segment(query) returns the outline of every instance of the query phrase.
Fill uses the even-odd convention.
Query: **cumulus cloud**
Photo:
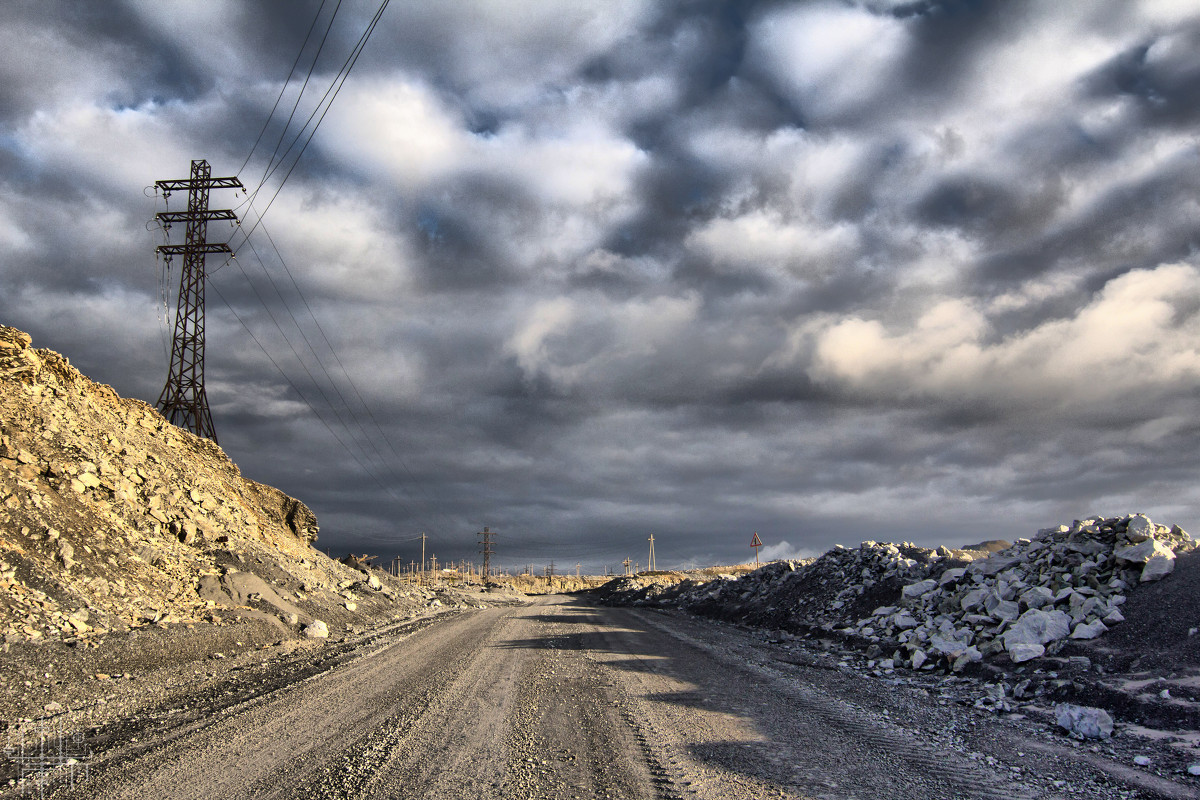
[[[1106,404],[1129,409],[1129,395],[1137,394],[1139,411],[1149,399],[1190,386],[1200,371],[1200,355],[1194,343],[1200,330],[1200,272],[1191,264],[1172,264],[1149,270],[1135,270],[1113,279],[1071,318],[1046,320],[1031,329],[1000,338],[979,305],[958,297],[937,301],[904,330],[891,331],[878,320],[855,317],[832,321],[814,332],[813,360],[807,371],[816,381],[871,397],[914,397],[955,402],[964,399],[1003,405],[1013,414],[1050,403],[1062,414]]]
[[[903,23],[892,16],[874,13],[868,6],[821,2],[781,8],[760,18],[751,29],[751,53],[794,100],[802,115],[823,123],[854,113],[867,106],[887,88],[890,75],[909,45]]]

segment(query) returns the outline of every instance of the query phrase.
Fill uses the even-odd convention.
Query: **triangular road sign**
[[[751,547],[762,547],[763,545],[756,531],[752,540]]]

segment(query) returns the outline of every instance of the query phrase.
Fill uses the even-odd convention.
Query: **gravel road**
[[[443,798],[922,798],[1120,798],[1191,797],[1192,787],[1139,776],[1083,746],[1036,733],[1029,721],[1007,721],[943,701],[923,690],[846,670],[818,668],[758,633],[646,610],[594,606],[582,600],[550,595],[526,604],[447,614],[436,622],[369,637],[327,669],[263,684],[262,692],[202,715],[166,710],[159,717],[180,719],[128,737],[97,754],[88,783],[60,795],[93,798]]]

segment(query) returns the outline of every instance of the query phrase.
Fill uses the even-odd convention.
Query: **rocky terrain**
[[[685,574],[618,578],[596,592],[608,604],[655,607],[767,629],[781,645],[794,647],[800,659],[921,686],[950,699],[1010,717],[1038,716],[1065,735],[1106,742],[1116,731],[1167,747],[1156,757],[1137,755],[1168,773],[1200,776],[1200,549],[1179,527],[1156,524],[1143,514],[1092,518],[1042,530],[1013,542],[989,542],[957,549],[864,541],[858,548],[837,547],[810,562],[774,561],[748,574],[697,580]]]
[[[318,521],[302,502],[244,477],[217,445],[169,425],[152,407],[89,381],[56,352],[32,348],[28,335],[0,325],[0,728],[0,795],[51,787],[57,796],[74,796],[74,767],[90,765],[86,796],[137,796],[108,783],[168,780],[182,760],[193,758],[195,771],[164,796],[201,796],[229,795],[222,781],[229,748],[252,758],[239,778],[265,787],[282,775],[323,789],[298,796],[359,797],[359,784],[409,786],[441,781],[447,797],[499,785],[516,798],[553,784],[555,797],[581,781],[607,793],[627,778],[627,796],[647,796],[644,786],[709,787],[720,796],[739,785],[752,797],[779,786],[835,785],[831,775],[878,797],[936,775],[928,796],[961,796],[960,786],[981,786],[1007,798],[1014,780],[1049,797],[1186,797],[1200,791],[1200,550],[1186,533],[1138,514],[1081,519],[1013,542],[985,542],[957,549],[868,542],[808,561],[615,579],[583,596],[639,609],[603,609],[560,596],[525,601],[522,594],[587,590],[593,581],[513,579],[483,591],[416,587],[352,558],[335,562],[314,547]],[[453,786],[458,773],[428,767],[483,703],[511,703],[520,694],[522,713],[493,713],[488,735],[506,740],[520,757]],[[744,776],[740,749],[721,757],[713,744],[740,735],[744,714],[789,757]],[[547,724],[580,741],[563,752],[561,770],[542,758]],[[828,733],[831,720],[842,725],[846,749],[808,748],[808,724]],[[281,745],[263,754],[238,751],[236,742],[258,742],[262,725],[274,725]],[[842,763],[869,764],[882,753],[908,770],[903,777]],[[47,741],[67,745],[68,757],[25,756]],[[458,763],[490,764],[465,744],[452,754]],[[614,746],[629,763],[624,779],[609,775]],[[778,694],[764,698],[746,682],[769,679]],[[307,729],[274,718],[281,709],[303,716]],[[821,766],[801,776],[787,765],[814,758]],[[210,753],[191,746],[192,735],[216,743]],[[951,759],[954,775],[926,768]],[[792,716],[777,714],[781,701],[794,705]],[[581,686],[601,701],[579,702]],[[327,760],[296,760],[300,749]],[[239,731],[229,743],[215,732]]]
[[[377,570],[340,563],[314,548],[318,520],[302,502],[247,478],[216,444],[171,425],[152,407],[88,380],[56,352],[33,348],[28,334],[0,325],[0,643],[0,719],[10,743],[24,728],[51,720],[60,728],[76,730],[132,713],[159,698],[170,684],[180,692],[219,677],[220,668],[193,669],[193,663],[234,662],[243,654],[310,652],[380,625],[460,607],[472,601],[464,595],[414,588]]]

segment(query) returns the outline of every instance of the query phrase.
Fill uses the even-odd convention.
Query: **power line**
[[[283,164],[314,118],[317,119],[299,151],[291,161],[291,165],[263,210],[256,212],[259,221],[247,231],[243,231],[246,238],[256,229],[272,205],[302,157],[317,130],[324,119],[361,54],[390,1],[382,0],[379,8],[347,58],[312,112],[277,163],[271,166],[251,195],[249,202],[252,207],[258,192]]]
[[[328,422],[313,405],[295,383],[270,354],[249,326],[236,311],[216,286],[212,285],[213,290],[221,301],[247,332],[255,343],[285,380],[330,434],[347,452],[363,471],[375,481],[379,486],[395,500],[403,505],[403,501],[371,470],[333,429]]]
[[[300,299],[330,352],[333,356],[352,391],[371,423],[409,479],[425,497],[426,501],[430,504],[432,511],[448,529],[456,527],[455,523],[443,513],[437,510],[437,501],[428,490],[423,482],[419,481],[380,424],[354,381],[337,351],[317,318],[278,247],[264,224],[262,230],[271,246],[279,263],[283,267],[296,294]],[[335,392],[362,435],[375,453],[377,459],[399,484],[400,482],[372,437],[366,431],[360,419],[343,394],[300,324],[283,294],[251,240],[247,239],[251,249],[289,316],[315,358],[321,371],[333,387]],[[266,306],[265,301],[258,295],[261,303]],[[281,335],[288,339],[280,328]],[[332,405],[326,396],[326,402]],[[457,524],[463,525],[462,519]]]
[[[275,163],[275,158],[290,126],[305,91],[311,78],[332,28],[334,21],[341,6],[342,0],[338,0],[317,50],[310,65],[304,81],[298,93],[290,113],[281,130],[272,153],[264,170],[263,175],[256,187],[248,202],[252,203],[254,197],[273,171],[272,167]]]
[[[287,301],[252,242],[249,242],[252,251],[289,317],[315,359],[319,370],[328,382],[363,439],[374,453],[376,460],[397,484],[403,485],[376,444],[374,438],[367,431],[357,413],[349,403],[300,324]],[[354,435],[350,426],[346,423],[337,407],[331,400],[307,366],[291,341],[244,270],[239,262],[238,267],[275,325],[298,361],[338,420],[353,441]],[[403,459],[395,450],[382,427],[375,421],[375,426],[380,436],[385,440],[411,480],[426,496],[429,501],[434,500],[412,473]],[[332,346],[316,318],[289,270],[288,274],[298,295],[308,308],[314,322],[317,326],[336,360],[341,363],[336,351]],[[367,413],[374,420],[369,407],[362,398],[353,380],[343,366],[342,370],[348,382],[354,390]],[[449,528],[455,527],[435,507],[432,511]],[[276,253],[286,270],[286,263],[276,249]],[[410,494],[410,498],[416,502],[415,498]]]
[[[304,40],[299,50],[286,79],[283,84],[272,108],[264,122],[263,126],[250,150],[242,164],[235,173],[239,175],[245,168],[269,126],[270,122],[284,95],[294,73],[306,48],[322,12],[325,6],[326,0],[322,0],[321,4],[316,13]],[[319,49],[308,72],[311,76],[312,70],[320,53]],[[331,16],[330,27],[332,24],[332,18]]]

